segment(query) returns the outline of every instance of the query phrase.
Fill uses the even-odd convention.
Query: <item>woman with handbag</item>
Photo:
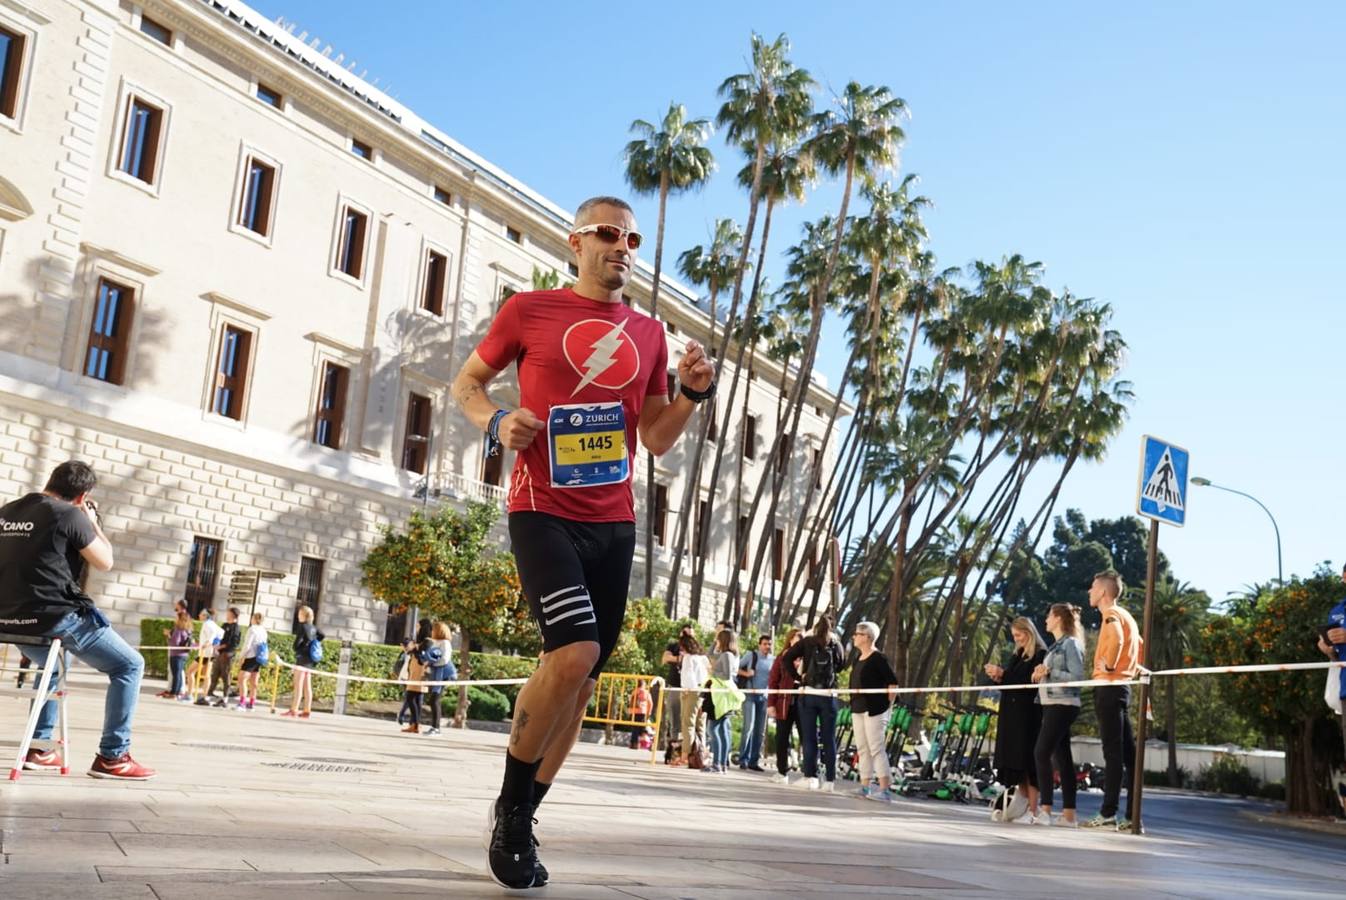
[[[430,708],[431,726],[424,732],[428,735],[439,734],[442,714],[442,698],[445,686],[436,682],[455,681],[457,674],[452,658],[451,632],[447,623],[440,621],[433,624],[429,637],[420,644],[420,651],[428,667],[427,680],[432,683],[426,686]]]
[[[294,655],[296,668],[292,670],[293,684],[291,706],[289,710],[281,714],[284,717],[310,718],[312,705],[312,673],[308,670],[316,665],[315,655],[321,655],[321,642],[324,636],[313,623],[313,610],[306,605],[301,605],[296,612],[296,625],[294,639]],[[315,644],[318,648],[315,654]],[[302,703],[303,711],[299,709]]]
[[[712,758],[712,765],[702,770],[706,772],[723,773],[728,771],[731,740],[730,714],[741,706],[745,695],[736,685],[734,679],[738,666],[737,640],[733,630],[726,628],[716,635],[707,710]]]
[[[1033,753],[1042,723],[1042,708],[1037,701],[1036,692],[1021,689],[1001,692],[993,762],[999,782],[1017,791],[1020,798],[1025,798],[1030,816],[1039,815],[1037,773]],[[1022,616],[1013,620],[1011,627],[1015,648],[1006,666],[987,664],[984,671],[995,683],[1005,685],[1027,685],[1032,683],[1032,674],[1045,658],[1045,645],[1031,619]],[[1018,809],[1017,805],[1004,820],[1011,821]]]

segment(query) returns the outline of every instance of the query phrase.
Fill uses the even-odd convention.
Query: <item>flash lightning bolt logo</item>
[[[585,387],[592,383],[617,362],[617,353],[621,348],[626,322],[622,321],[613,326],[607,333],[589,345],[593,351],[580,366],[584,371],[583,377],[572,393],[572,397]]]

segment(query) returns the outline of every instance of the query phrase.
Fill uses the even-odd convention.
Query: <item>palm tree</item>
[[[705,144],[711,133],[710,122],[705,119],[688,120],[685,106],[671,102],[659,127],[638,118],[629,129],[638,136],[628,143],[624,151],[627,182],[638,195],[657,194],[659,201],[651,298],[651,316],[657,318],[662,269],[662,257],[668,195],[705,185],[714,168],[713,154]],[[647,453],[647,511],[645,574],[645,596],[651,595],[653,588],[653,529],[649,521],[655,503],[654,453]]]
[[[679,255],[678,262],[679,273],[694,287],[706,286],[708,290],[708,311],[710,319],[710,333],[708,343],[708,352],[713,352],[718,318],[717,300],[720,292],[732,281],[737,270],[737,259],[743,243],[743,234],[738,225],[731,219],[716,219],[710,246],[697,245]]]
[[[803,149],[826,173],[844,175],[844,186],[827,261],[811,303],[812,321],[799,369],[802,374],[813,371],[824,316],[841,254],[855,175],[870,179],[896,164],[898,147],[905,136],[897,121],[906,114],[906,104],[886,87],[864,86],[851,81],[836,100],[839,109],[820,112],[812,118],[815,134],[804,143]],[[800,374],[785,412],[786,420],[778,428],[768,458],[767,473],[779,454],[779,445],[786,435],[796,433],[811,378]],[[749,515],[755,517],[766,486],[765,471],[763,481],[759,484]],[[758,548],[751,581],[756,581],[764,555],[764,546]]]
[[[807,71],[796,67],[788,57],[790,46],[787,36],[782,33],[771,43],[754,33],[751,38],[750,71],[730,76],[721,83],[718,92],[724,99],[715,121],[725,129],[727,141],[738,145],[753,147],[754,175],[749,196],[749,207],[724,336],[715,354],[717,381],[739,313],[750,245],[754,236],[760,196],[763,163],[768,145],[801,131],[811,117],[813,80]],[[679,573],[683,554],[675,554],[665,601],[666,612],[672,616],[676,603]],[[678,525],[678,547],[686,531],[696,489],[694,484],[684,499]],[[706,441],[704,429],[694,449],[693,470],[698,471]],[[741,343],[735,361],[736,370],[741,367],[745,348]],[[726,409],[733,409],[733,387]],[[691,603],[699,605],[699,598],[694,593]]]

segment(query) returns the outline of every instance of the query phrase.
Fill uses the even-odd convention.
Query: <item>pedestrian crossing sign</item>
[[[1147,434],[1142,440],[1142,452],[1137,507],[1137,512],[1142,516],[1179,526],[1185,525],[1186,496],[1188,483],[1189,455],[1187,450]]]

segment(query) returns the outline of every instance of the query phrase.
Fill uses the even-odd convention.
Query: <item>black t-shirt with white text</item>
[[[42,493],[31,493],[0,508],[0,630],[28,634],[45,634],[71,610],[92,606],[94,601],[78,586],[85,563],[80,552],[98,536],[87,514],[73,504]]]

